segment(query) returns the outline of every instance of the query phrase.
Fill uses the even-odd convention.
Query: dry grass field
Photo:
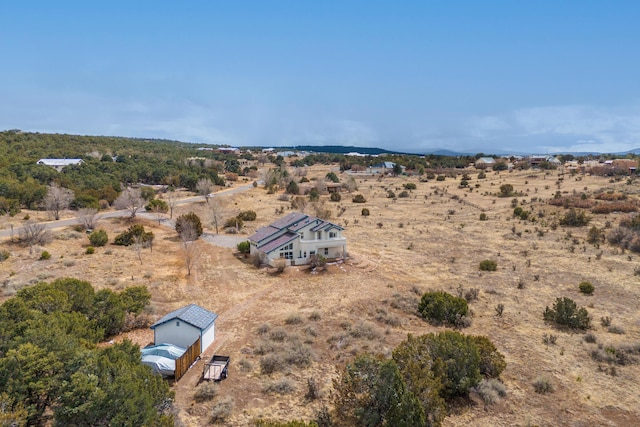
[[[615,227],[623,214],[593,215],[588,227],[554,227],[566,210],[546,204],[558,190],[565,194],[617,190],[638,198],[638,185],[601,177],[565,175],[559,182],[558,171],[487,172],[486,179],[477,179],[478,171],[469,171],[471,190],[459,187],[460,179],[420,182],[417,177],[356,177],[358,190],[367,200],[365,204],[353,203],[350,194],[343,192],[341,202],[324,202],[332,213],[332,221],[344,225],[350,259],[318,273],[292,266],[279,276],[264,268],[258,269],[231,250],[199,241],[200,253],[192,275],[187,277],[176,232],[149,219],[137,219],[156,234],[152,253],[145,248],[141,264],[133,250],[108,244],[91,255],[84,254],[89,242],[85,235],[68,228],[55,230],[53,242],[30,255],[28,250],[6,240],[1,243],[12,255],[0,265],[1,294],[6,298],[28,284],[70,276],[87,280],[99,288],[121,289],[131,285],[147,285],[153,295],[151,311],[156,317],[188,303],[197,303],[219,314],[217,338],[204,357],[217,353],[231,355],[229,378],[218,384],[215,398],[196,402],[195,393],[201,385],[202,360],[182,379],[174,385],[180,425],[195,426],[209,424],[212,413],[230,407],[230,415],[222,425],[244,426],[259,418],[287,420],[295,418],[310,419],[323,404],[330,404],[331,382],[339,366],[359,352],[388,354],[409,334],[421,334],[443,330],[416,317],[419,295],[428,290],[444,290],[454,294],[478,288],[478,299],[470,303],[474,320],[464,333],[488,336],[506,357],[507,367],[502,376],[508,396],[488,407],[474,394],[445,419],[445,426],[640,426],[639,364],[612,367],[591,357],[594,349],[640,344],[640,277],[633,272],[640,264],[640,256],[603,243],[599,248],[585,241],[590,226]],[[257,211],[257,221],[246,223],[237,241],[276,219],[281,206],[287,213],[291,204],[261,188],[226,196],[226,217],[248,209]],[[542,321],[543,310],[565,295],[590,311],[596,343],[585,342],[585,334],[558,329]],[[502,184],[512,184],[521,207],[532,212],[535,222],[513,218],[512,197],[496,197]],[[111,219],[100,224],[112,238],[131,224],[122,219]],[[532,384],[540,375],[548,378],[556,391],[538,395]],[[177,214],[193,210],[208,224],[209,220],[205,203],[179,206]],[[153,338],[150,330],[139,330],[125,335],[144,346]],[[408,181],[417,184],[407,198],[386,198],[389,188],[398,195]],[[334,167],[310,166],[307,177],[323,177]],[[593,283],[596,291],[590,297],[579,293],[578,284],[584,280]],[[625,334],[609,332],[599,321],[607,315]],[[309,378],[317,383],[320,396],[315,400],[306,399]],[[497,272],[479,271],[481,260],[497,261]],[[51,253],[51,260],[37,260],[43,248]],[[544,334],[556,336],[555,344],[543,342]],[[497,305],[504,304],[503,317],[496,316]],[[367,218],[360,214],[364,207],[371,211]]]

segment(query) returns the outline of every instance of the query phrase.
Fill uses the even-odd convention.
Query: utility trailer
[[[219,381],[227,378],[228,372],[228,368],[230,360],[230,356],[213,355],[209,362],[204,363],[203,378],[204,380],[208,380]]]

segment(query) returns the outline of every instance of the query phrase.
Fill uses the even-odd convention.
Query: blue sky
[[[640,147],[640,2],[626,1],[304,1],[300,0],[224,1],[7,1],[0,2],[0,56],[0,129],[21,129],[30,131],[141,137],[244,146],[314,145],[329,144],[370,146],[416,152],[441,148],[470,153],[599,151],[604,152],[622,151]]]

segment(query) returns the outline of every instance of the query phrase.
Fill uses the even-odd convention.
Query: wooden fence
[[[178,381],[187,371],[193,362],[199,357],[200,353],[200,348],[201,338],[199,337],[186,351],[180,358],[176,359],[175,364],[175,381]]]

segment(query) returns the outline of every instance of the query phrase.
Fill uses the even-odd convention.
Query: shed
[[[215,340],[215,321],[218,315],[195,304],[190,304],[167,314],[150,327],[154,332],[154,344],[168,343],[187,348],[200,338],[200,353],[204,352]]]

